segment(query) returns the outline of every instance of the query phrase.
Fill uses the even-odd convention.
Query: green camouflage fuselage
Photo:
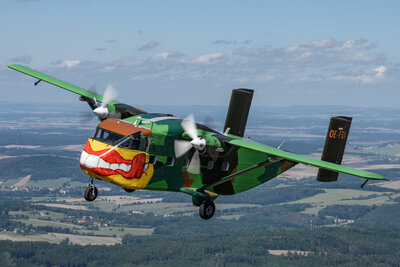
[[[148,154],[157,156],[157,162],[154,166],[154,174],[144,189],[153,190],[180,191],[181,188],[198,188],[219,180],[231,174],[248,168],[260,163],[268,160],[267,154],[243,148],[231,147],[224,147],[224,144],[218,138],[221,134],[210,129],[202,130],[207,127],[199,125],[198,130],[199,134],[206,139],[208,148],[211,151],[223,147],[224,151],[220,153],[216,152],[214,158],[210,153],[206,152],[200,156],[201,164],[201,174],[188,173],[184,162],[191,158],[192,152],[187,153],[183,156],[179,158],[175,158],[174,145],[175,140],[187,137],[181,125],[181,120],[174,117],[162,117],[158,114],[147,113],[125,119],[124,120],[142,127],[149,128],[152,132],[151,142]],[[243,192],[259,185],[279,175],[297,164],[286,160],[280,160],[265,167],[260,168],[241,175],[232,180],[209,189],[209,191],[222,195],[228,195]],[[173,158],[174,162],[172,166],[167,166],[167,158]],[[213,164],[212,168],[207,168],[209,164]],[[230,138],[235,139],[235,136],[229,136]]]

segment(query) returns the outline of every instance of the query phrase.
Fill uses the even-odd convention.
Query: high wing
[[[230,143],[229,144],[240,147],[261,152],[265,153],[273,157],[285,159],[295,162],[306,164],[332,171],[339,172],[359,177],[370,180],[389,180],[381,175],[340,165],[304,156],[285,151],[277,148],[259,143],[249,140],[241,138],[236,138],[227,142]]]
[[[13,64],[8,66],[10,68],[25,74],[46,82],[64,89],[77,94],[91,99],[95,98],[98,102],[102,102],[103,96],[89,90],[84,89],[75,85],[69,83],[56,78],[37,71],[25,66],[16,64]],[[113,100],[107,104],[113,106],[120,103],[120,102]]]

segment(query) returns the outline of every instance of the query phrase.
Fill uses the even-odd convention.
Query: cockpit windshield
[[[97,128],[95,133],[92,139],[98,140],[99,141],[110,145],[128,149],[137,150],[139,149],[141,141],[141,136],[140,132],[133,134],[129,136],[125,136],[111,131],[100,128]]]

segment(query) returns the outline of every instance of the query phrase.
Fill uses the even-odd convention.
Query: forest
[[[63,240],[60,244],[52,244],[44,242],[22,242],[0,241],[0,266],[129,266],[133,265],[150,266],[267,266],[283,266],[287,265],[306,266],[397,266],[400,259],[400,234],[397,230],[384,229],[364,229],[352,227],[342,227],[340,228],[291,229],[257,232],[250,234],[237,234],[179,238],[171,236],[164,238],[124,236],[122,244],[111,246],[83,246],[70,244],[68,239]],[[270,254],[275,250],[290,250],[286,256],[278,256]]]

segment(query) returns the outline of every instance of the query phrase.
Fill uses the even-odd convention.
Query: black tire
[[[215,212],[215,205],[213,201],[209,200],[204,200],[200,206],[199,210],[199,214],[202,219],[207,220],[213,217],[213,216]]]
[[[126,192],[131,193],[135,191],[137,189],[133,189],[123,188]]]
[[[89,202],[93,201],[97,198],[98,192],[97,188],[93,185],[89,185],[86,189],[84,193],[84,196],[85,200],[89,201]]]

